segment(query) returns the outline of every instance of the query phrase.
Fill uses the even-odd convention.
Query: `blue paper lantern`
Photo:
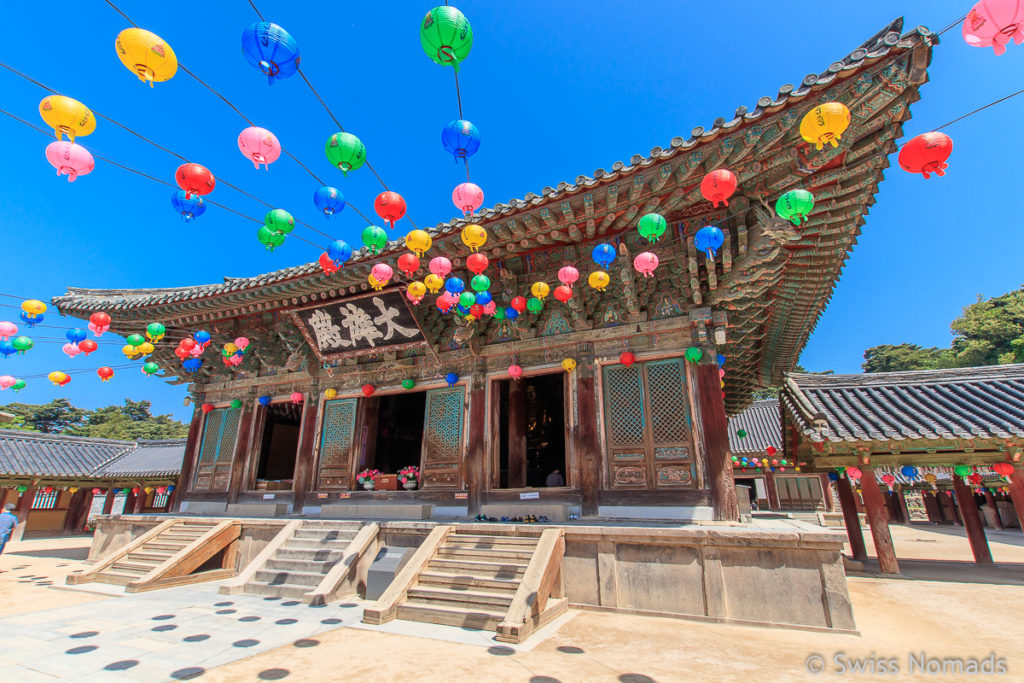
[[[211,340],[211,336],[207,331],[199,330],[194,335],[194,340],[201,345],[205,345],[207,343]]]
[[[450,277],[445,282],[445,289],[451,294],[456,295],[462,293],[465,289],[465,283],[460,277]]]
[[[314,194],[314,203],[327,219],[334,214],[342,211],[346,206],[346,201],[341,191],[336,188],[327,186],[323,186],[316,190]]]
[[[343,264],[351,258],[352,254],[352,248],[347,243],[342,240],[336,240],[327,246],[327,252],[330,259],[337,265]]]
[[[445,381],[449,387],[454,386],[458,382],[459,378],[458,374],[453,372],[446,373]]]
[[[901,467],[901,473],[909,479],[914,479],[918,477],[918,471],[916,467],[910,466],[909,465]]]
[[[709,258],[714,258],[718,248],[721,247],[724,241],[724,235],[719,228],[712,226],[706,226],[697,231],[694,237],[694,244],[697,249],[707,254]]]
[[[459,303],[456,307],[459,313],[465,316],[465,315],[469,315],[470,311],[469,307],[465,307],[460,304]]]
[[[268,406],[272,400],[271,396],[267,395],[262,395],[257,398],[259,404],[262,406]]]
[[[506,319],[511,320],[515,320],[519,315],[518,311],[511,307],[507,307],[505,310]]]
[[[592,257],[595,262],[603,268],[607,268],[614,260],[617,254],[615,247],[607,243],[596,245],[592,252]]]
[[[486,306],[492,302],[492,296],[490,292],[485,290],[477,293],[476,296],[476,303],[481,305]]]
[[[241,39],[242,50],[247,62],[267,75],[269,84],[273,85],[275,79],[286,78],[294,75],[299,67],[300,51],[294,38],[279,25],[269,22],[256,22],[247,27],[243,32]]]
[[[839,474],[834,471],[830,471],[832,472],[828,472],[828,479],[831,481],[837,481],[839,478]]]
[[[78,328],[74,328],[66,331],[66,338],[73,344],[77,344],[80,342],[85,340],[88,334],[83,330]]]
[[[202,359],[196,358],[190,358],[183,361],[182,365],[187,372],[194,372],[198,370],[202,367],[203,363]]]
[[[30,314],[26,312],[22,311],[20,314],[20,319],[24,322],[31,328],[35,326],[35,324],[42,323],[44,320],[44,315],[40,314]]]
[[[178,212],[186,223],[190,222],[204,213],[206,209],[206,205],[203,199],[198,195],[194,195],[190,198],[186,198],[186,190],[178,190],[172,196],[171,200],[172,206],[176,212]]]
[[[726,357],[722,354],[717,354],[717,362],[720,367],[724,366],[726,362]]]
[[[453,154],[456,164],[461,157],[462,160],[472,156],[478,151],[480,144],[480,133],[474,124],[465,120],[454,120],[447,124],[442,131],[442,143],[446,151]]]
[[[7,340],[2,340],[4,341],[0,341],[0,354],[5,358],[11,355],[14,355],[17,351],[12,342]]]

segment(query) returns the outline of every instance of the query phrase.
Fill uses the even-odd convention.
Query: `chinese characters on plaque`
[[[371,353],[378,350],[399,348],[422,344],[426,341],[402,294],[396,290],[360,296],[291,312],[310,345],[322,360],[329,360],[345,355]]]

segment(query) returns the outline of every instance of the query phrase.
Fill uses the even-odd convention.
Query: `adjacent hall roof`
[[[802,434],[814,442],[846,442],[915,440],[1004,439],[1024,436],[1024,364],[970,368],[847,375],[788,374],[781,399],[783,407]]]
[[[750,407],[729,419],[729,449],[732,454],[763,453],[770,445],[780,451],[783,449],[780,404],[779,399],[768,399],[754,402]],[[736,434],[741,429],[747,433],[743,439]]]
[[[185,450],[185,439],[153,441],[137,441],[115,440],[14,430],[0,430],[0,476],[111,479],[124,479],[136,477],[176,477],[180,472]]]

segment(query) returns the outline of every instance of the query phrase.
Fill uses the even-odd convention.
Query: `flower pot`
[[[409,490],[416,489],[418,484],[416,480],[408,480],[403,483],[403,488]]]
[[[364,489],[367,490],[374,490],[375,486],[373,481],[368,481],[363,484]]]

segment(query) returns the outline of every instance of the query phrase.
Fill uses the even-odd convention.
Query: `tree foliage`
[[[776,385],[757,390],[752,393],[753,400],[762,400],[778,398],[782,390],[782,385]],[[799,364],[795,366],[792,372],[800,374],[808,374],[829,375],[834,374],[834,370],[829,370],[818,372],[811,372],[807,370]]]
[[[867,349],[864,354],[865,361],[862,365],[864,372],[887,372],[913,370],[923,370],[950,367],[952,355],[949,349],[942,349],[935,347],[924,348],[914,344],[904,343],[895,345],[881,345]]]
[[[128,440],[148,440],[186,437],[189,426],[166,415],[153,416],[150,411],[151,403],[147,401],[133,401],[127,398],[123,405],[113,405],[90,411],[76,408],[65,398],[59,398],[42,405],[15,403],[4,406],[4,411],[15,414],[21,424],[10,425],[14,427],[47,433],[60,433],[101,438]]]

